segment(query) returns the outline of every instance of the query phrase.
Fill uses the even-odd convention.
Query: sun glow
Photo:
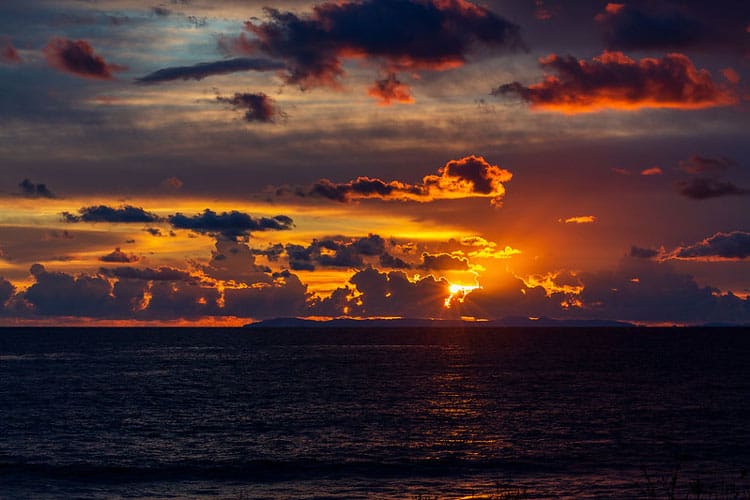
[[[462,304],[467,294],[476,289],[482,288],[477,285],[468,285],[450,284],[449,289],[449,296],[445,299],[444,303],[444,307],[450,308],[454,302],[454,300]]]

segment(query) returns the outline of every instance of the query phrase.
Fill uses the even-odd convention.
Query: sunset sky
[[[606,3],[601,1],[527,0],[397,0],[257,2],[253,0],[3,0],[0,11],[0,324],[240,324],[273,317],[393,317],[495,319],[509,316],[625,320],[641,324],[750,323],[750,3],[745,0]]]

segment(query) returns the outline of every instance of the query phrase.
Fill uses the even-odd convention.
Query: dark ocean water
[[[508,494],[512,498],[668,498],[673,476],[677,498],[744,498],[750,497],[750,331],[740,329],[589,330],[573,329],[523,330],[352,330],[98,329],[0,329],[0,498],[416,498],[427,495],[445,498]]]

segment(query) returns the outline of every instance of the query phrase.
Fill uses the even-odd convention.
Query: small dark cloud
[[[158,228],[152,227],[148,227],[150,228],[145,228],[144,231],[149,233],[150,234],[155,237],[162,237],[163,235],[162,231]]]
[[[737,100],[735,92],[714,82],[708,71],[698,69],[687,56],[676,53],[667,54],[660,59],[650,58],[634,60],[619,52],[606,52],[588,61],[569,56],[550,55],[539,60],[540,65],[553,73],[538,83],[527,86],[519,82],[504,84],[492,90],[491,95],[513,95],[530,104],[532,108],[571,114],[600,111],[604,109],[633,110],[643,108],[662,108],[695,109],[735,104]]]
[[[37,184],[32,182],[28,179],[25,179],[19,183],[19,187],[21,190],[21,195],[26,197],[33,198],[56,198],[56,196],[49,190],[45,184]]]
[[[468,260],[466,258],[445,253],[435,254],[430,254],[426,252],[422,254],[422,262],[418,267],[419,269],[440,271],[455,270],[468,270],[469,268]]]
[[[717,233],[697,243],[679,247],[672,252],[668,258],[696,260],[742,260],[750,257],[750,233],[741,231],[734,231],[727,233]]]
[[[161,221],[160,217],[152,213],[145,211],[143,208],[126,205],[116,208],[103,205],[96,206],[84,207],[78,210],[79,214],[77,215],[67,212],[62,212],[63,220],[70,223],[85,222],[135,223],[151,223]]]
[[[152,7],[151,12],[155,15],[159,17],[166,17],[170,16],[173,12],[169,9],[164,7],[158,6],[154,6],[156,7]]]
[[[282,230],[289,230],[294,226],[293,221],[289,216],[280,215],[270,218],[264,217],[256,218],[244,213],[236,211],[218,213],[206,208],[204,212],[190,217],[180,213],[167,217],[170,224],[177,229],[188,229],[199,233],[221,235],[229,239],[234,240],[240,237],[246,237],[251,231]]]
[[[396,269],[410,269],[411,265],[400,258],[394,256],[388,253],[383,253],[379,259],[380,265],[385,268]]]
[[[231,105],[236,110],[241,110],[245,111],[244,120],[251,123],[273,123],[280,119],[286,119],[287,115],[276,104],[275,100],[262,93],[236,93],[231,97],[217,97],[218,102]]]
[[[51,39],[44,49],[44,53],[48,64],[55,69],[74,75],[85,78],[105,80],[113,79],[113,73],[125,70],[123,66],[107,63],[104,58],[96,54],[90,43],[84,40],[71,40],[57,37]]]
[[[279,70],[285,68],[283,63],[267,59],[253,58],[235,58],[225,60],[201,63],[189,66],[168,67],[158,70],[140,78],[136,79],[136,83],[147,84],[153,84],[178,80],[201,80],[211,76],[228,74],[247,71],[266,71]]]
[[[748,190],[737,186],[731,182],[702,177],[698,177],[685,181],[681,181],[676,184],[677,189],[680,194],[689,198],[699,200],[729,196],[744,196],[750,193]]]
[[[354,57],[372,60],[389,71],[404,70],[413,71],[446,69],[463,65],[477,45],[492,49],[514,49],[523,47],[519,33],[519,27],[485,8],[464,0],[363,0],[343,3],[330,1],[316,5],[311,13],[300,15],[271,8],[266,8],[267,20],[246,22],[245,29],[254,36],[249,37],[244,34],[237,38],[222,37],[220,44],[223,49],[230,52],[252,54],[260,52],[285,61],[287,65],[285,81],[307,88],[321,85],[338,86],[339,80],[344,74],[342,59]]]
[[[265,249],[251,249],[251,252],[255,255],[261,255],[266,257],[269,261],[274,262],[278,261],[280,257],[284,252],[284,245],[278,243],[271,245]]]
[[[632,246],[630,252],[630,256],[634,258],[646,259],[650,259],[654,258],[658,255],[658,251],[654,249],[638,247],[636,246]]]
[[[135,255],[122,252],[118,246],[114,251],[99,258],[99,260],[103,262],[116,263],[131,263],[139,261],[139,257]]]

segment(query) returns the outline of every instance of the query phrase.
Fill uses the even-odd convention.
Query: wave
[[[442,477],[474,472],[518,473],[551,472],[550,466],[539,463],[499,460],[472,460],[459,457],[446,457],[437,459],[378,461],[355,461],[333,462],[310,460],[281,461],[269,460],[253,460],[240,463],[200,463],[164,464],[137,466],[129,465],[106,465],[90,463],[60,464],[18,462],[0,462],[0,479],[26,477],[69,480],[100,483],[199,480],[234,480],[266,482],[307,479],[334,479],[352,477],[378,478],[419,477]]]

